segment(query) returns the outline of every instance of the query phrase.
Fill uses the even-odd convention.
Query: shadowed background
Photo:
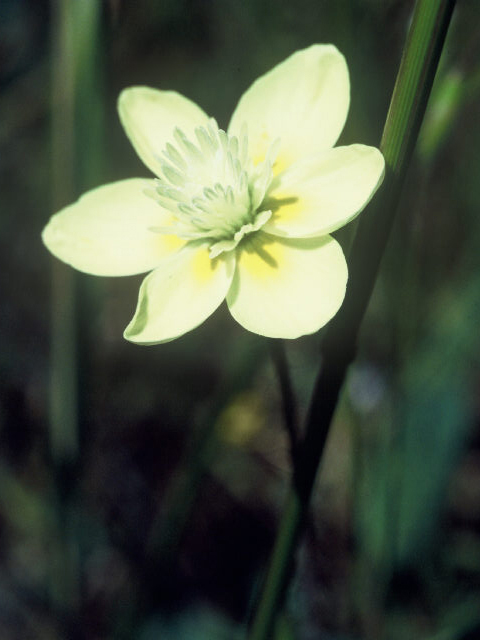
[[[123,341],[122,332],[134,312],[141,277],[107,279],[78,275],[51,259],[39,236],[50,215],[90,187],[133,176],[149,176],[123,133],[115,109],[120,89],[138,83],[183,92],[225,127],[239,97],[252,81],[294,51],[316,42],[332,42],[345,54],[351,74],[351,109],[340,142],[378,145],[413,4],[405,1],[354,1],[181,0],[125,2],[5,0],[0,4],[0,290],[0,638],[198,640],[243,638],[250,609],[273,538],[290,469],[278,384],[267,343],[238,327],[223,307],[200,328],[172,343],[143,349]],[[420,139],[375,291],[362,330],[357,363],[352,367],[326,451],[307,533],[297,556],[296,572],[278,640],[385,638],[474,639],[480,628],[480,433],[479,414],[480,220],[480,165],[478,4],[465,0],[458,3]],[[321,334],[286,343],[300,414],[305,412],[318,363]],[[347,244],[348,228],[338,238]]]

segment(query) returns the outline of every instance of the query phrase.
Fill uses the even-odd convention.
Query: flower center
[[[272,215],[271,211],[263,210],[261,206],[272,177],[272,168],[278,149],[278,142],[271,145],[264,161],[255,167],[249,157],[247,129],[243,127],[239,138],[229,135],[218,127],[215,119],[210,119],[206,127],[195,128],[195,143],[189,140],[180,129],[176,128],[174,132],[175,145],[168,143],[161,157],[161,175],[157,178],[154,192],[149,192],[161,206],[174,214],[171,225],[151,229],[160,233],[171,234],[190,240],[203,240],[209,243],[211,258],[236,247],[244,236],[261,228]]]

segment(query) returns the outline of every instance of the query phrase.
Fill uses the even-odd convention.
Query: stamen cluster
[[[249,157],[247,128],[243,126],[239,139],[218,128],[216,121],[212,117],[205,127],[195,128],[196,145],[190,141],[181,129],[175,128],[173,136],[176,144],[167,143],[160,159],[162,173],[155,181],[155,190],[148,193],[165,209],[173,214],[172,224],[151,230],[166,234],[174,234],[188,240],[204,240],[210,243],[210,257],[215,257],[222,252],[233,249],[246,234],[259,229],[271,217],[271,211],[263,211],[261,206],[272,177],[272,168],[278,148],[278,142],[271,146],[264,161],[255,167]]]

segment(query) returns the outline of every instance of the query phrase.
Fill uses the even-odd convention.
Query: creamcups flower
[[[317,331],[335,315],[344,299],[348,270],[341,247],[329,234],[349,222],[363,209],[382,181],[385,161],[377,148],[357,144],[332,148],[342,131],[349,107],[349,75],[345,59],[333,45],[315,45],[294,54],[253,83],[239,101],[226,132],[198,106],[178,93],[141,87],[128,88],[121,93],[118,104],[120,120],[136,152],[157,178],[124,180],[93,189],[51,218],[43,233],[43,241],[55,256],[83,272],[103,276],[122,276],[151,271],[141,284],[136,312],[123,336],[139,344],[155,344],[173,340],[200,325],[225,299],[232,316],[247,330],[269,337],[294,338]]]

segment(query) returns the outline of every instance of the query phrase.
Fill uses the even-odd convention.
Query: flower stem
[[[284,341],[278,339],[272,339],[270,342],[271,355],[277,376],[280,388],[283,407],[284,421],[289,440],[291,459],[294,465],[298,445],[299,435],[297,431],[297,405],[294,391],[289,371],[287,358]]]
[[[324,339],[322,368],[317,378],[306,423],[305,437],[300,444],[291,487],[280,523],[269,567],[249,634],[249,640],[271,640],[274,636],[274,623],[289,581],[295,549],[304,524],[315,479],[330,425],[348,366],[355,356],[357,335],[373,286],[392,223],[397,203],[425,110],[454,6],[456,0],[418,0],[415,6],[412,21],[396,81],[380,145],[386,164],[386,173],[384,185],[369,207],[361,215],[349,260],[350,281],[344,303],[340,311],[330,324]]]

